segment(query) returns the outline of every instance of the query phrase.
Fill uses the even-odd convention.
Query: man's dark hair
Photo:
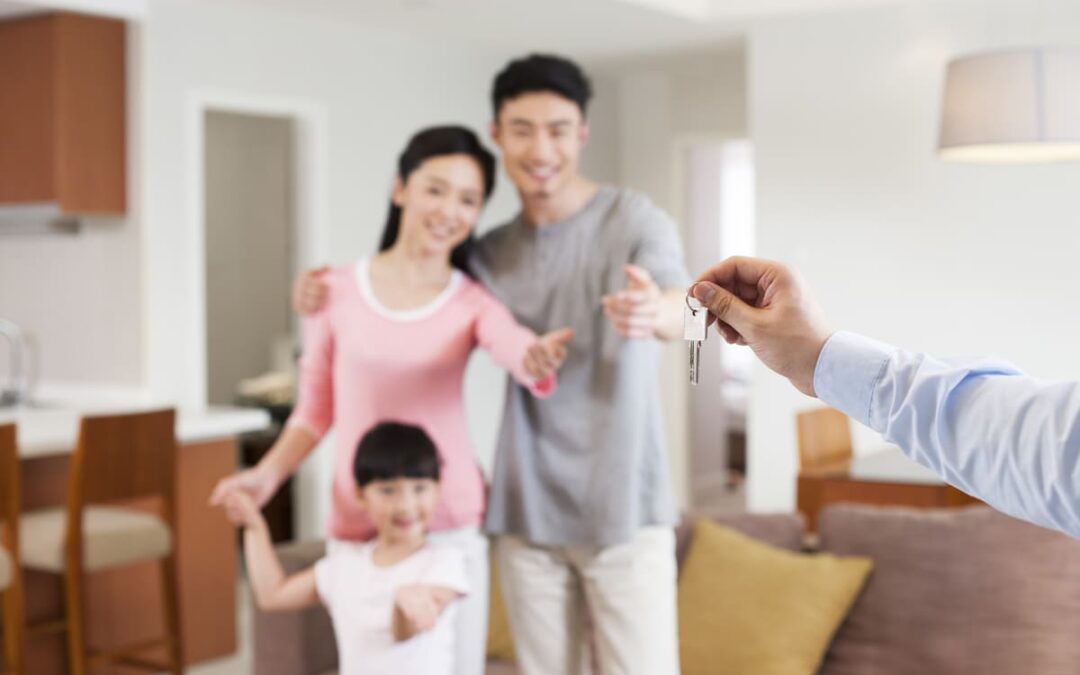
[[[527,93],[540,92],[551,92],[575,102],[579,107],[584,118],[592,92],[592,86],[580,66],[569,60],[555,55],[533,54],[528,56],[512,61],[496,76],[492,91],[492,102],[496,120],[502,106],[506,101]]]
[[[417,426],[394,422],[385,422],[377,425],[367,432],[359,441],[353,463],[353,474],[357,486],[362,488],[373,482],[403,478],[426,478],[438,481],[440,473],[440,462],[435,444],[424,430]]]

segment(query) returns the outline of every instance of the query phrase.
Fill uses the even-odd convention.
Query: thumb
[[[750,328],[749,323],[755,312],[761,311],[748,305],[735,295],[721,287],[709,282],[698,282],[692,289],[693,296],[703,304],[715,318],[727,324],[746,338],[746,330]]]
[[[650,273],[644,268],[631,264],[624,265],[624,272],[627,278],[628,282],[630,288],[647,288],[653,284],[653,280]]]
[[[565,344],[571,341],[574,336],[574,330],[567,327],[547,333],[541,339],[546,342],[552,342]]]

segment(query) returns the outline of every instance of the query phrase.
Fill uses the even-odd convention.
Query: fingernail
[[[693,290],[695,297],[707,304],[711,302],[715,295],[715,290],[711,285],[705,284],[698,284]]]

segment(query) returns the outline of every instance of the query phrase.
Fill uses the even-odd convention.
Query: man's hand
[[[327,299],[327,286],[322,277],[330,269],[326,266],[302,272],[294,281],[292,293],[292,304],[295,312],[302,315],[308,315],[316,313],[322,309]]]
[[[831,332],[823,314],[811,297],[797,273],[782,264],[761,259],[736,257],[723,261],[700,276],[690,292],[710,310],[709,324],[716,320],[718,330],[728,343],[748,345],[767,367],[790,380],[795,387],[805,394],[814,395],[813,379],[818,357]]]
[[[555,374],[565,361],[567,354],[567,344],[574,338],[574,331],[568,327],[545,334],[538,338],[527,351],[524,364],[525,369],[532,378],[537,381],[543,380]]]
[[[619,335],[631,339],[656,337],[669,338],[670,312],[665,311],[666,298],[647,270],[637,266],[628,264],[624,269],[628,284],[622,291],[604,296],[602,300],[604,312]]]

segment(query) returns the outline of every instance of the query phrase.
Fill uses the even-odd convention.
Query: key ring
[[[695,298],[688,292],[684,299],[687,308],[694,314],[704,309],[704,307],[700,301]],[[690,303],[692,302],[697,305],[696,307]]]

